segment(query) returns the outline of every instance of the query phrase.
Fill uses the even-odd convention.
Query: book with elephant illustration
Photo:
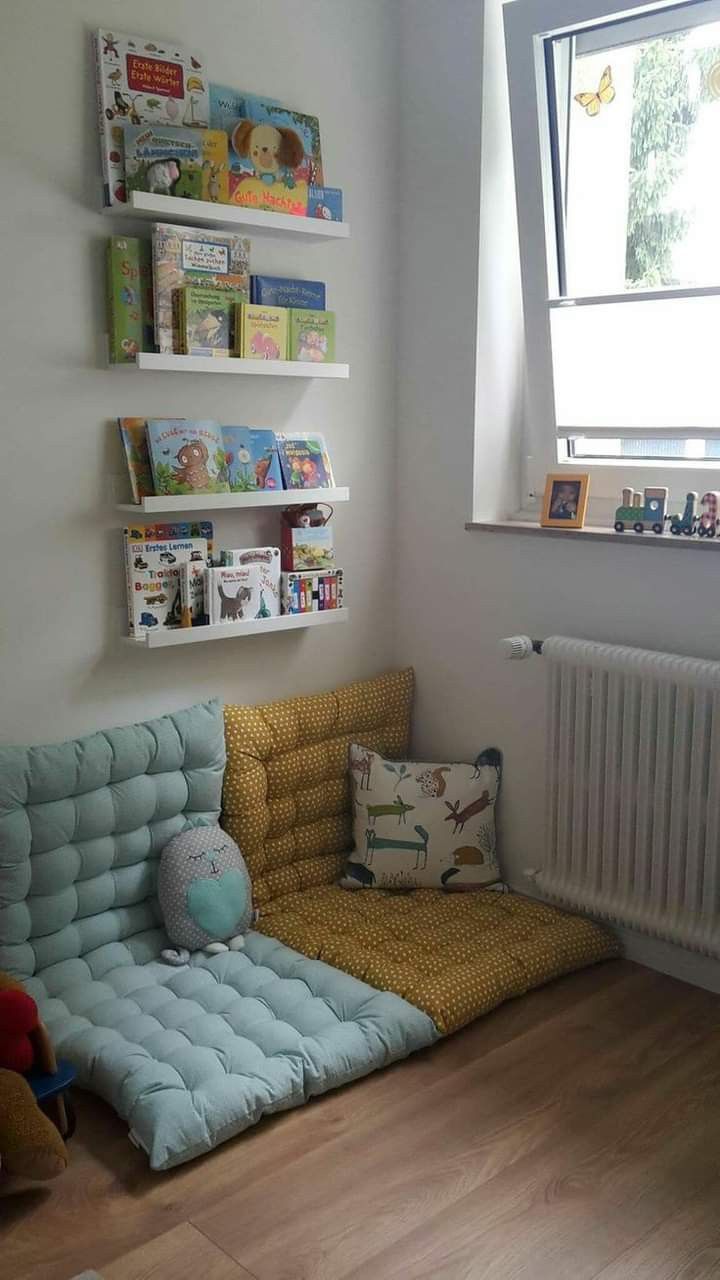
[[[129,193],[135,190],[224,204],[228,199],[228,137],[223,131],[146,124],[139,126],[125,125],[125,162],[126,188]]]
[[[148,449],[156,494],[163,495],[230,493],[221,426],[213,420],[149,419],[147,423]]]
[[[289,311],[285,308],[244,303],[238,310],[241,325],[236,323],[236,353],[247,359],[285,360],[287,356]]]
[[[152,242],[154,297],[155,341],[160,353],[177,353],[180,349],[180,337],[177,326],[178,310],[175,300],[177,291],[187,286],[197,286],[235,291],[235,297],[249,301],[250,279],[250,240],[239,235],[161,223],[153,225]]]

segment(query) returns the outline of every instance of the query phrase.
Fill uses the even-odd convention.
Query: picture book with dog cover
[[[248,100],[247,114],[237,119],[229,127],[230,150],[229,201],[234,204],[299,216],[306,216],[310,185],[323,185],[319,122],[316,118],[268,101]]]
[[[161,223],[153,225],[152,245],[155,318],[155,339],[159,352],[170,353],[179,351],[179,333],[177,327],[178,308],[174,305],[176,291],[188,285],[235,290],[238,296],[249,300],[250,274],[250,240],[240,235]]]
[[[218,203],[228,203],[228,143],[226,134],[218,130],[149,125],[125,127],[125,161],[126,189]]]
[[[124,126],[156,125],[207,127],[209,122],[209,101],[208,84],[202,59],[174,41],[156,40],[100,29],[93,37],[95,55],[97,102],[103,173],[105,206],[125,203],[127,198],[124,158]]]
[[[230,493],[221,426],[213,420],[149,419],[147,423],[148,449],[156,494],[163,495]]]

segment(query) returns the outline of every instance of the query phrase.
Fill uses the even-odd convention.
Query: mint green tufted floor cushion
[[[186,826],[218,818],[225,756],[221,707],[212,701],[147,723],[108,731],[56,746],[0,749],[0,967],[21,978],[37,1002],[59,1052],[74,1063],[81,1084],[105,1098],[128,1123],[132,1139],[147,1152],[152,1168],[164,1169],[188,1160],[247,1128],[265,1113],[289,1108],[431,1043],[438,1036],[429,1017],[397,996],[383,992],[257,933],[248,934],[245,952],[194,956],[189,966],[178,969],[161,963],[159,955],[166,942],[155,895],[157,864],[163,845]]]

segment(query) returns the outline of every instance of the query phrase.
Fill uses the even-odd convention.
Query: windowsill
[[[710,539],[665,533],[661,535],[651,533],[637,534],[633,532],[617,533],[611,528],[595,526],[586,526],[582,529],[543,528],[538,523],[519,519],[500,521],[472,521],[465,524],[466,530],[473,530],[536,536],[546,538],[581,539],[619,544],[631,544],[635,546],[652,546],[660,548],[695,548],[699,550],[720,552],[720,538]]]

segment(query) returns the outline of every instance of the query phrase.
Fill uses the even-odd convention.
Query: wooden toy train
[[[664,487],[646,487],[643,493],[626,487],[622,491],[622,503],[615,511],[614,531],[621,533],[631,529],[637,533],[651,532],[662,535],[667,523],[671,534],[714,538],[720,530],[720,491],[708,491],[700,500],[700,511],[697,510],[698,494],[693,491],[687,493],[684,509],[681,513],[671,514],[667,512],[669,490]]]

